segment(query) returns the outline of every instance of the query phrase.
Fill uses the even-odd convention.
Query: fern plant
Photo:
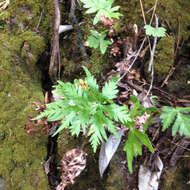
[[[70,130],[71,134],[77,136],[82,132],[86,137],[87,135],[95,153],[98,146],[103,140],[107,140],[107,136],[106,131],[112,133],[117,136],[117,133],[114,121],[125,123],[131,121],[129,114],[128,108],[125,106],[120,106],[114,103],[113,100],[118,92],[116,82],[117,78],[114,79],[106,83],[100,93],[96,80],[87,69],[86,67],[83,67],[86,73],[86,77],[84,81],[80,79],[79,80],[75,80],[73,84],[69,82],[63,83],[65,82],[58,81],[58,85],[54,86],[56,90],[52,92],[62,97],[63,98],[47,105],[47,109],[34,119],[38,119],[40,118],[47,117],[48,121],[54,121],[61,120],[61,124],[57,130],[54,135],[67,128]]]
[[[135,118],[145,113],[149,114],[152,112],[157,112],[157,109],[153,107],[149,108],[145,108],[141,105],[139,101],[135,96],[131,96],[130,99],[133,103],[134,104],[133,107],[132,111],[130,113],[130,117],[132,120],[132,121],[127,123],[127,128],[128,126],[130,130],[129,131],[128,137],[125,143],[125,145],[123,149],[126,153],[128,163],[128,167],[131,174],[133,170],[132,165],[133,159],[139,155],[142,155],[142,145],[145,145],[153,154],[154,150],[149,139],[147,134],[145,133],[147,128],[147,125],[145,124],[143,129],[139,130],[133,126],[135,126]]]
[[[85,66],[83,68],[86,74],[86,78],[84,80],[80,79],[79,80],[75,79],[73,84],[69,82],[58,81],[58,85],[54,86],[55,88],[52,94],[58,95],[62,98],[58,99],[51,103],[46,105],[47,109],[34,119],[39,119],[47,116],[47,120],[51,122],[60,120],[61,124],[57,130],[53,135],[54,136],[66,128],[70,130],[72,136],[79,136],[80,133],[88,137],[91,144],[94,152],[96,152],[98,145],[102,142],[108,140],[107,135],[107,131],[108,131],[118,137],[118,134],[115,126],[115,122],[121,123],[126,126],[129,130],[128,138],[125,144],[124,149],[127,155],[129,171],[132,172],[132,164],[133,158],[139,155],[142,155],[142,147],[143,143],[151,152],[154,152],[153,148],[147,135],[145,134],[146,128],[142,131],[137,130],[139,129],[134,128],[135,124],[135,117],[140,116],[145,112],[149,114],[156,109],[150,108],[146,109],[141,105],[138,99],[132,96],[130,100],[134,103],[134,107],[130,113],[126,105],[119,106],[112,101],[116,96],[118,92],[117,87],[117,77],[111,80],[105,84],[101,91],[100,90],[96,80],[91,74]]]
[[[111,7],[114,2],[114,0],[79,0],[84,4],[84,8],[85,8],[89,9],[85,12],[88,14],[96,13],[95,18],[94,16],[93,24],[95,25],[99,22],[101,17],[104,16],[107,18],[111,19],[112,18],[118,18],[123,15],[118,12],[115,12],[119,10],[120,6]]]
[[[163,126],[162,131],[164,131],[169,127],[172,125],[172,134],[173,136],[179,131],[180,136],[181,135],[185,135],[190,137],[190,107],[182,108],[184,107],[177,107],[175,108],[167,106],[163,106],[162,109],[163,113],[160,116],[160,117],[162,121]]]

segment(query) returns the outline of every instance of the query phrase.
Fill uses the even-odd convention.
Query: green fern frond
[[[172,125],[173,125],[172,129],[172,133],[173,137],[179,130],[179,134],[182,135],[190,136],[190,130],[189,126],[190,120],[190,115],[188,115],[190,112],[190,108],[185,108],[179,107],[175,108],[167,106],[162,107],[162,109],[163,113],[160,116],[160,117],[162,121],[163,127],[162,126],[162,131],[164,131],[169,127]]]
[[[145,133],[142,132],[137,129],[133,128],[130,132],[128,136],[128,138],[126,142],[123,150],[126,152],[128,164],[129,171],[132,173],[133,170],[132,165],[133,159],[139,155],[142,155],[142,144],[144,144],[153,154],[154,150],[148,137]]]
[[[118,78],[117,76],[116,78],[109,81],[105,83],[104,87],[102,89],[102,93],[103,97],[109,100],[111,100],[115,98],[116,98],[116,96],[118,92],[117,88],[117,84],[116,82]]]
[[[70,130],[72,136],[74,135],[78,136],[82,132],[85,136],[87,132],[87,134],[94,151],[96,151],[97,147],[103,140],[106,141],[107,139],[107,130],[117,136],[118,135],[116,129],[114,121],[122,122],[126,122],[130,120],[128,110],[126,106],[120,106],[115,104],[112,100],[116,95],[118,91],[117,88],[117,78],[115,78],[107,83],[106,83],[101,92],[99,91],[99,87],[95,78],[91,74],[85,66],[83,68],[86,74],[84,81],[81,79],[77,80],[75,79],[73,84],[68,82],[65,83],[61,81],[58,81],[58,85],[54,86],[55,90],[52,93],[60,95],[60,100],[55,100],[55,102],[46,105],[47,109],[34,119],[42,118],[47,117],[48,121],[55,121],[60,120],[61,124],[57,130],[53,135],[54,136],[66,128]]]

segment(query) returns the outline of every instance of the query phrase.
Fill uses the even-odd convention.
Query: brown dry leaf
[[[56,190],[64,190],[65,188],[68,184],[72,184],[74,183],[74,179],[78,176],[79,176],[82,171],[83,171],[86,166],[86,158],[87,154],[83,151],[78,149],[73,149],[69,151],[63,156],[63,157],[61,161],[62,164],[61,169],[62,173],[61,177],[61,181],[59,185],[56,188]]]
[[[115,67],[117,68],[117,71],[121,72],[120,71],[124,72],[128,71],[130,62],[131,61],[127,58],[125,58],[121,61],[116,63]]]
[[[116,45],[115,44],[113,48],[112,48],[110,53],[114,56],[120,55],[122,53],[119,51],[119,47]]]
[[[27,133],[32,134],[38,131],[39,126],[41,126],[40,131],[41,132],[46,135],[48,135],[50,131],[50,125],[47,120],[46,118],[36,119],[38,120],[32,120],[33,117],[31,116],[28,117],[30,118],[27,122],[24,128],[27,132]],[[34,105],[36,107],[35,110],[38,111],[38,115],[39,115],[41,111],[42,112],[47,108],[43,105],[42,105],[38,102],[33,102],[32,101],[31,106]]]
[[[150,116],[151,115],[145,113],[140,116],[138,116],[134,119],[135,121],[135,125],[136,127],[141,129],[146,122],[147,120]]]
[[[45,106],[42,105],[38,102],[33,101],[33,103],[32,101],[30,105],[32,106],[33,105],[37,108],[34,110],[39,111],[40,111],[40,112],[45,110]]]
[[[103,25],[103,26],[108,28],[112,27],[114,20],[112,19],[106,18],[105,16],[101,16],[103,17],[100,17],[100,20]]]

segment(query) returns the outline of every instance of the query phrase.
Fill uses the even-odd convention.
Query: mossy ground
[[[165,171],[162,178],[163,178],[162,182],[161,187],[162,190],[189,190],[190,188],[189,180],[190,178],[190,164],[189,159],[190,155],[187,151],[179,162],[177,166],[169,169]]]
[[[46,48],[46,44],[50,35],[51,22],[53,13],[53,5],[51,1],[35,0],[16,0],[11,1],[7,9],[0,12],[0,23],[1,27],[0,32],[0,101],[1,108],[0,121],[0,174],[5,181],[5,190],[36,190],[49,189],[48,181],[42,165],[46,158],[47,154],[47,137],[40,134],[28,134],[24,128],[25,125],[30,115],[34,115],[34,108],[31,108],[30,103],[34,101],[43,103],[43,95],[40,83],[40,73],[35,65],[39,57]],[[42,9],[44,9],[44,14],[38,31],[36,31]]]

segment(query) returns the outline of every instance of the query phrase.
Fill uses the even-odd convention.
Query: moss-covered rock
[[[189,25],[190,21],[190,17],[189,12],[190,2],[188,1],[174,0],[176,1],[170,0],[161,0],[163,1],[159,1],[156,9],[156,13],[159,18],[159,23],[160,23],[170,29],[169,33],[170,32],[174,33],[177,37],[178,32],[180,32],[180,36],[184,38],[185,39],[187,39],[190,34]],[[131,0],[125,1],[119,0],[115,2],[121,6],[120,8],[121,12],[124,16],[122,18],[123,21],[120,21],[122,24],[125,19],[125,23],[129,23],[132,24],[136,23],[139,26],[143,27],[144,25],[141,8],[139,0]],[[146,19],[146,22],[149,23],[152,13],[153,9],[152,9],[155,3],[155,1],[149,0],[145,0],[147,1],[142,1]],[[179,30],[179,24],[180,26],[180,31],[177,30]]]
[[[190,188],[190,181],[189,183],[190,175],[190,166],[189,157],[190,155],[187,151],[176,167],[171,168],[165,171],[165,172],[162,178],[163,178],[162,182],[161,187],[162,190],[189,190]]]
[[[40,0],[16,0],[11,1],[7,9],[0,12],[0,79],[0,103],[1,107],[0,122],[0,175],[5,185],[5,190],[36,190],[49,189],[48,180],[42,165],[46,158],[47,154],[47,137],[40,134],[28,134],[24,128],[25,125],[30,115],[34,115],[33,110],[30,105],[31,101],[35,101],[43,103],[43,95],[40,82],[40,73],[35,65],[39,57],[45,49],[47,41],[49,38],[51,23],[53,11],[53,4],[51,0],[46,1]],[[44,13],[39,28],[36,28],[39,21],[42,9],[44,9]]]
[[[32,109],[29,104],[33,101],[43,102],[43,96],[39,81],[33,72],[35,71],[34,66],[28,66],[28,72],[26,69],[25,62],[17,62],[14,58],[15,55],[13,51],[9,49],[11,46],[9,42],[9,38],[4,35],[2,40],[0,38],[0,71],[1,75],[0,82],[0,103],[1,107],[0,122],[0,174],[5,181],[7,190],[26,190],[30,189],[33,190],[40,189],[43,185],[44,189],[48,189],[48,183],[47,178],[44,172],[42,164],[45,160],[47,155],[47,138],[38,134],[31,135],[27,133],[24,127],[28,119],[28,115],[32,114]],[[31,68],[31,72],[29,72],[29,68]]]
[[[174,46],[175,42],[174,38],[170,36],[171,37],[164,37],[160,39],[156,47],[154,59],[153,63],[154,69],[154,80],[157,84],[161,85],[161,84],[164,80],[168,74],[170,70],[174,65]],[[151,79],[150,73],[147,73],[147,67],[148,69],[149,60],[146,64],[145,71],[147,77],[147,81],[148,79],[150,81]]]

